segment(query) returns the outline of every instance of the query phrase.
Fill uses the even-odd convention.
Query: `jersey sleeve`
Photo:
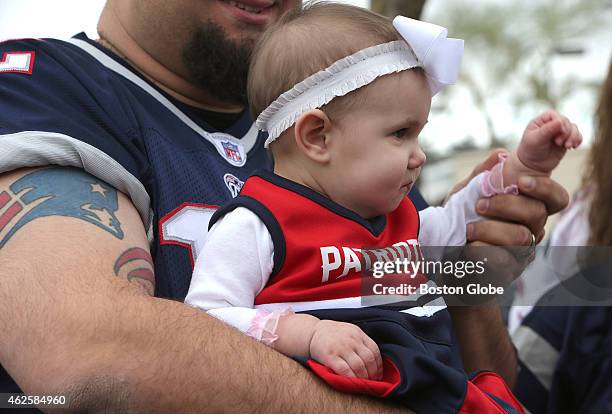
[[[130,196],[146,225],[148,220],[150,199],[143,184],[144,174],[148,170],[147,158],[136,138],[136,126],[126,99],[122,99],[123,90],[117,78],[112,76],[97,60],[72,44],[52,39],[44,40],[27,39],[0,43],[0,152],[0,173],[23,167],[57,165],[81,168]]]
[[[265,286],[272,272],[274,251],[272,239],[265,225],[256,214],[243,207],[238,207],[221,218],[211,229],[196,262],[190,287],[185,302],[201,309],[246,333],[258,311],[254,308],[255,297]]]

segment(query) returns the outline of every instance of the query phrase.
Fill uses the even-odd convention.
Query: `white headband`
[[[337,97],[343,96],[372,82],[379,77],[421,66],[427,75],[428,82],[433,96],[446,85],[454,83],[458,77],[461,59],[463,54],[463,40],[459,39],[447,38],[447,29],[433,24],[416,20],[398,15],[393,21],[394,26],[404,40],[391,42],[370,47],[337,61],[327,68],[310,76],[279,97],[262,112],[256,121],[256,127],[262,131],[268,131],[269,136],[265,143],[265,148],[286,130],[291,127],[304,112],[327,104]]]

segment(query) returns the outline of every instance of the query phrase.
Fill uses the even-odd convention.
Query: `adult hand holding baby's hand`
[[[549,178],[551,171],[559,164],[567,149],[575,148],[581,144],[583,138],[576,125],[572,123],[564,116],[553,110],[548,110],[530,122],[526,128],[522,139],[516,151],[510,154],[504,169],[504,182],[517,183],[521,196],[499,195],[487,200],[480,200],[477,206],[477,212],[494,220],[471,224],[468,229],[468,241],[479,241],[496,245],[518,246],[529,244],[532,233],[538,242],[544,237],[544,226],[547,216],[556,213],[566,206],[569,198],[566,191],[557,183]],[[493,154],[483,164],[474,170],[473,176],[486,169],[496,160]],[[510,227],[512,222],[520,224]],[[522,230],[523,225],[528,228]],[[502,231],[503,226],[506,231]]]
[[[544,226],[549,215],[553,214],[561,210],[568,204],[569,196],[567,192],[563,187],[548,176],[539,174],[535,176],[531,175],[521,176],[518,180],[519,195],[507,194],[502,194],[479,200],[476,208],[478,213],[487,219],[469,224],[467,230],[467,241],[470,246],[529,246],[532,241],[532,233],[538,243],[544,236]],[[518,275],[529,262],[513,257],[512,253],[503,249],[497,249],[499,257],[497,269],[507,269],[511,280]],[[472,174],[453,188],[451,194],[463,188],[471,179],[485,170],[489,170],[499,162],[499,154],[507,151],[500,148],[491,152],[485,160],[473,170]]]
[[[333,370],[336,374],[351,377],[375,380],[382,380],[383,370],[382,358],[378,347],[375,342],[362,331],[358,326],[348,323],[325,320],[320,320],[315,326],[310,342],[310,357]]]
[[[555,214],[567,206],[569,199],[567,191],[558,183],[547,176],[523,176],[518,179],[519,195],[503,194],[480,200],[477,204],[477,212],[488,219],[468,225],[467,242],[483,242],[490,245],[505,246],[514,246],[529,245],[531,240],[531,234],[534,234],[538,243],[544,236],[544,226],[549,215]],[[490,153],[486,159],[473,170],[469,177],[455,186],[450,194],[460,190],[474,177],[482,172],[491,168],[499,161],[499,153],[508,151],[501,149],[496,149]]]

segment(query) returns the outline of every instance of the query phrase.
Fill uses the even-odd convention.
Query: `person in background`
[[[516,327],[513,332],[513,339],[519,358],[520,370],[516,387],[516,396],[531,414],[574,413],[612,413],[612,328],[612,284],[609,248],[612,244],[612,169],[610,165],[612,150],[612,63],[601,90],[596,115],[596,131],[582,188],[574,197],[570,206],[565,211],[550,238],[547,248],[540,251],[524,277],[524,294],[515,299],[514,312],[523,312],[530,303],[535,304],[522,320],[515,315]],[[582,299],[599,298],[605,302],[592,301],[591,306],[570,305],[568,301],[573,294],[579,294]],[[535,284],[531,276],[536,276],[541,280]]]

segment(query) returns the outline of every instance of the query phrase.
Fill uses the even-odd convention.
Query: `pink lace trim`
[[[505,187],[503,181],[503,168],[507,159],[508,155],[507,153],[498,153],[499,161],[491,170],[485,172],[481,184],[481,188],[485,196],[488,197],[499,194],[519,194],[518,186],[515,184]]]
[[[290,308],[283,309],[271,312],[264,310],[258,310],[249,327],[246,332],[246,334],[263,343],[268,346],[271,346],[279,337],[276,333],[280,317],[293,314],[295,312]]]

